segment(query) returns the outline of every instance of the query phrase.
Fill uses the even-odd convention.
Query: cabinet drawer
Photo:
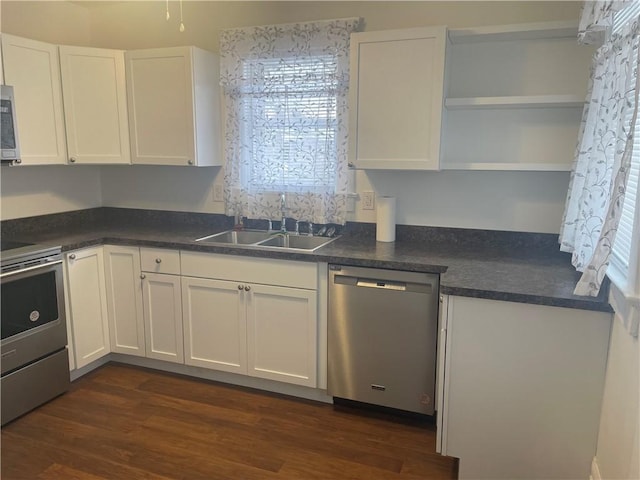
[[[182,251],[181,255],[182,275],[196,277],[281,286],[288,286],[298,288],[315,290],[317,286],[317,263],[259,258],[250,258],[227,255],[222,255]]]
[[[180,275],[180,255],[179,251],[155,248],[140,248],[141,260],[141,271]]]

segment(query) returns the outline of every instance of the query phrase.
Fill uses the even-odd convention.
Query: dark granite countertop
[[[335,263],[358,266],[435,273],[441,273],[441,293],[446,294],[609,312],[608,288],[602,288],[599,298],[576,296],[572,293],[580,274],[570,265],[570,255],[558,251],[553,235],[398,226],[396,243],[375,242],[375,226],[358,224],[348,225],[342,237],[312,253],[241,247],[221,246],[197,242],[197,238],[230,229],[230,219],[221,215],[157,212],[123,209],[101,208],[82,211],[1,222],[3,238],[59,245],[66,251],[102,244],[130,245],[281,259]]]

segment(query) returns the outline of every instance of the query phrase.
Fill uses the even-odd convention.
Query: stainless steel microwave
[[[3,163],[20,163],[20,153],[18,133],[16,119],[14,93],[12,86],[0,85],[0,106],[1,128],[1,137],[0,135],[1,150],[0,157]]]

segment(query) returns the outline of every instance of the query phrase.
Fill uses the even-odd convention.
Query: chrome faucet
[[[280,196],[280,200],[281,214],[282,217],[281,222],[281,226],[280,231],[283,233],[287,233],[286,224],[286,197],[285,192],[282,192]]]

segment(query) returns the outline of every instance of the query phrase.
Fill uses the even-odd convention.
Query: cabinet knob
[[[355,164],[352,162],[348,162],[348,168],[355,168]]]
[[[194,163],[194,161],[192,160],[188,160],[188,164],[191,165],[195,164]]]
[[[72,163],[75,163],[76,162],[76,158],[74,157],[72,157],[68,160]]]
[[[247,284],[244,288],[244,290],[248,292],[249,291],[251,290],[251,287],[248,285]]]
[[[141,279],[145,279],[146,277],[146,276],[143,272],[140,276]]]
[[[155,261],[155,263],[160,264],[162,261],[162,259],[160,258],[156,258]]]
[[[76,254],[70,254],[69,257],[69,259],[74,260],[76,259]]]
[[[237,290],[243,290],[244,286],[240,284],[239,284],[237,288],[239,289]]]
[[[21,164],[22,162],[22,160],[20,159],[16,159],[15,162],[17,164]]]

